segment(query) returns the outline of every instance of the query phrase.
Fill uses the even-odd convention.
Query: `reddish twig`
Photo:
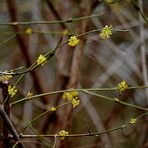
[[[4,111],[7,116],[7,118],[10,118],[10,96],[8,94],[8,86],[9,82],[7,81],[1,83],[3,98],[3,102],[5,102],[4,105]],[[5,148],[9,148],[10,146],[9,131],[7,126],[4,120],[3,121],[3,147]]]
[[[19,141],[19,134],[17,132],[10,119],[10,110],[11,112],[10,103],[10,97],[8,93],[8,88],[9,82],[7,81],[3,81],[5,82],[1,82],[0,87],[1,85],[3,98],[4,105],[1,105],[0,103],[0,114],[3,120],[3,147],[6,148],[10,148],[11,146],[10,135],[9,137],[10,133],[13,135],[14,140],[18,143],[18,147],[21,148],[23,148],[24,147],[22,143],[20,142]]]
[[[52,0],[46,0],[48,6],[51,10],[54,15],[58,20],[62,20],[60,15],[59,14],[56,10],[56,9],[51,1]],[[65,24],[63,23],[60,24],[63,29],[66,29],[67,28]]]

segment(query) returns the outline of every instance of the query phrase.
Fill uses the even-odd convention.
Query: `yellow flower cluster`
[[[41,53],[37,60],[37,65],[39,65],[43,66],[47,61],[47,58],[43,55]]]
[[[68,136],[68,131],[62,130],[61,130],[58,135],[61,137],[61,140],[64,140],[65,136]]]
[[[80,104],[80,101],[77,96],[74,100],[73,98],[71,102],[73,107],[74,108]]]
[[[117,89],[119,92],[120,93],[121,93],[127,89],[128,87],[127,83],[125,82],[127,81],[123,81],[119,83],[117,87]]]
[[[138,121],[137,120],[136,118],[131,118],[130,122],[128,123],[133,124],[134,124]]]
[[[13,86],[9,85],[8,88],[8,93],[12,98],[17,92],[16,86]]]
[[[79,39],[75,36],[71,36],[69,40],[67,41],[69,41],[68,44],[70,46],[75,46],[79,43]]]
[[[12,75],[4,75],[0,76],[0,81],[3,81],[1,82],[6,81],[7,81],[11,79],[12,77]]]
[[[51,111],[56,111],[56,108],[55,107],[51,107]]]
[[[106,25],[101,31],[100,36],[102,39],[107,39],[111,37],[112,33],[112,26],[111,25],[109,26]]]
[[[26,34],[30,35],[32,33],[32,29],[31,28],[27,28],[25,31]]]
[[[69,92],[64,92],[63,96],[61,97],[65,100],[67,100],[71,102],[73,106],[73,108],[74,108],[80,104],[80,101],[78,97],[78,92],[76,91],[71,91]]]
[[[64,92],[64,93],[62,97],[62,98],[66,100],[66,98],[69,102],[70,101],[74,98],[78,96],[78,92],[76,91],[71,91],[69,92]],[[72,89],[71,88],[71,90],[72,90]]]

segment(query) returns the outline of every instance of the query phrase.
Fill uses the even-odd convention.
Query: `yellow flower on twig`
[[[41,53],[37,60],[37,65],[39,65],[43,66],[47,61],[47,58],[43,55]]]
[[[117,89],[119,92],[120,93],[124,92],[128,87],[127,83],[125,82],[127,81],[123,81],[119,83],[117,87]]]
[[[25,31],[26,34],[30,35],[32,33],[32,29],[31,28],[27,28]]]
[[[13,88],[10,84],[8,87],[8,93],[12,98],[17,92],[16,86],[13,86]]]
[[[101,31],[100,33],[100,37],[103,39],[107,39],[111,37],[112,33],[112,26],[111,25],[109,26],[106,25]]]
[[[71,101],[73,106],[73,108],[74,108],[80,104],[80,99],[79,101],[78,97],[75,98],[71,100],[73,101]]]
[[[138,121],[137,120],[136,118],[131,118],[130,122],[128,123],[133,124],[134,124]]]
[[[56,108],[55,107],[51,107],[51,111],[56,111]]]
[[[65,136],[69,135],[68,134],[68,132],[64,130],[61,130],[58,135],[60,136],[61,140],[64,140]]]
[[[68,92],[64,92],[64,94],[62,96],[63,99],[71,102],[73,106],[73,108],[74,108],[80,104],[80,101],[78,97],[78,92],[72,89],[69,90],[72,90]]]
[[[1,82],[6,81],[7,81],[11,79],[12,77],[12,75],[7,75],[3,74],[5,75],[0,76],[0,81],[3,81]]]
[[[70,46],[75,46],[79,43],[79,39],[75,36],[71,36],[69,40],[67,41],[69,41],[68,44]]]

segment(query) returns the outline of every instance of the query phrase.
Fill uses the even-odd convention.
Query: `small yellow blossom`
[[[32,29],[31,28],[27,28],[25,31],[26,34],[30,35],[32,33]]]
[[[69,33],[68,29],[66,29],[63,31],[63,35],[68,35],[68,31]]]
[[[64,140],[65,136],[68,136],[68,131],[62,130],[61,130],[58,135],[61,137],[61,140]]]
[[[73,94],[72,96],[71,92],[65,92],[62,97],[64,100],[68,99],[66,100],[71,101],[73,98]]]
[[[47,58],[43,55],[41,53],[37,60],[37,65],[39,65],[43,66],[47,61]]]
[[[64,92],[64,94],[62,96],[63,99],[66,100],[70,101],[72,103],[73,107],[74,108],[80,104],[80,101],[78,97],[78,92],[71,89],[72,90],[68,92]]]
[[[80,104],[80,101],[77,96],[76,98],[72,99],[71,104],[72,102],[73,108],[74,108]]]
[[[72,91],[70,92],[73,97],[74,97],[78,96],[78,92],[76,91]],[[71,88],[71,90],[72,90],[72,89]]]
[[[137,119],[135,118],[131,118],[130,123],[131,124],[135,124],[137,121]]]
[[[56,111],[56,108],[55,107],[51,107],[51,111]]]
[[[63,96],[61,97],[65,100],[72,101],[72,99],[78,96],[78,92],[71,89],[72,90],[68,92],[64,92]]]
[[[112,33],[112,26],[111,25],[109,26],[106,25],[101,31],[100,36],[102,39],[107,39],[111,37]]]
[[[26,98],[31,98],[33,95],[33,93],[29,91],[27,94]]]
[[[79,43],[79,39],[75,36],[71,36],[69,40],[67,41],[69,41],[68,44],[70,46],[75,46]]]
[[[8,88],[8,93],[12,98],[17,92],[16,86],[13,86],[9,85]]]
[[[117,87],[117,89],[119,92],[120,93],[121,93],[127,89],[128,87],[127,83],[125,82],[127,81],[123,81],[119,83]]]
[[[3,81],[1,82],[6,81],[7,81],[11,79],[12,77],[12,75],[4,75],[0,76],[0,81]]]

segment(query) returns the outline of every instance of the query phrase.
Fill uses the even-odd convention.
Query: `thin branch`
[[[25,127],[23,131],[24,132],[31,124],[32,126],[32,122],[33,123],[40,118],[46,114],[50,112],[54,112],[51,110],[51,107],[50,109],[37,116],[34,118],[33,117],[33,121],[32,119]],[[69,104],[71,104],[71,102],[67,102],[65,103],[64,103],[55,107],[57,109]]]
[[[20,148],[24,148],[23,144],[18,140],[20,140],[19,135],[16,130],[11,121],[7,114],[3,108],[3,107],[0,103],[0,114],[4,122],[7,126],[7,127],[10,131],[14,139],[15,140],[19,143],[20,144],[18,144]]]
[[[148,111],[148,108],[146,108],[136,105],[132,104],[122,101],[117,98],[114,98],[102,95],[92,92],[91,92],[84,90],[85,93],[90,94],[94,96],[96,96],[100,98],[102,98],[107,100],[112,101],[116,103],[118,103],[122,105],[128,106],[132,108],[134,108],[145,111]]]
[[[100,132],[96,132],[89,134],[91,133],[87,133],[81,134],[83,133],[79,134],[71,134],[64,136],[67,137],[81,137],[92,136],[97,137],[95,136],[100,136],[102,134],[110,133],[118,130],[122,130],[126,128],[127,126],[131,126],[136,124],[131,124],[129,120],[126,124],[123,124],[123,125],[116,128],[111,129],[104,131]],[[26,138],[32,138],[47,137],[53,137],[53,139],[56,135],[56,137],[60,137],[62,136],[55,134],[57,135],[53,134],[41,135],[28,135],[20,134],[20,137],[21,139]],[[137,123],[139,119],[148,114],[148,112],[146,112],[142,114],[136,118],[135,117],[136,123]]]
[[[48,6],[51,10],[54,15],[58,20],[62,20],[58,12],[58,10],[57,12],[53,4],[50,0],[46,0],[46,2]],[[68,28],[67,27],[64,23],[60,23],[61,27],[64,29]]]
[[[148,19],[138,5],[135,1],[136,0],[131,0],[131,2],[134,7],[140,14],[143,18],[146,23],[148,23]]]
[[[125,128],[128,124],[126,125],[124,125],[120,127],[116,128],[115,128],[101,132],[92,133],[90,134],[91,133],[79,134],[73,134],[67,135],[64,137],[82,137],[93,136],[97,136],[108,133],[119,130],[121,129],[121,130]],[[26,135],[20,134],[20,138],[31,138],[46,137],[54,137],[56,136],[51,134],[47,135]],[[61,137],[62,136],[56,135],[57,137]]]
[[[16,33],[10,36],[10,37],[5,40],[1,42],[0,41],[0,46],[2,46],[3,45],[16,36]]]
[[[62,90],[50,92],[39,94],[29,97],[31,98],[26,98],[26,97],[16,101],[12,102],[11,105],[12,106],[25,101],[32,100],[36,98],[43,97],[41,96],[53,95],[66,92],[70,92],[73,90],[70,89],[66,89],[68,90]],[[114,91],[118,90],[114,87],[115,88],[95,88],[81,89],[74,89],[73,91],[83,92],[87,93],[91,91]],[[139,89],[148,88],[148,86],[136,86],[138,87],[134,86],[136,87],[130,87],[126,89]],[[112,98],[111,101],[113,99],[113,101],[116,101]],[[96,93],[95,94],[96,96]]]
[[[92,134],[87,123],[86,119],[84,117],[84,121],[89,134],[91,135]]]
[[[70,18],[66,20],[60,20],[46,21],[38,21],[24,22],[14,22],[4,23],[0,23],[0,25],[9,25],[13,26],[22,25],[30,25],[45,24],[54,24],[67,23],[71,23],[76,22],[87,19],[90,19],[94,17],[98,17],[102,15],[104,13],[101,13],[97,14],[86,16],[81,17],[77,18]]]

